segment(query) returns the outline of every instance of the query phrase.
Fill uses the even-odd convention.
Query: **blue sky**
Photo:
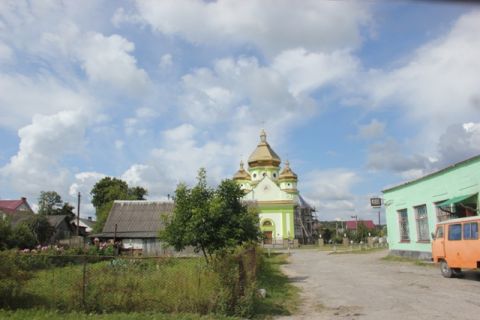
[[[83,194],[82,216],[93,215],[88,194],[93,184],[105,175],[119,177],[131,184],[148,187],[150,199],[162,199],[173,192],[178,181],[193,183],[199,167],[206,167],[212,185],[233,175],[241,159],[246,160],[255,147],[262,127],[267,131],[269,142],[284,161],[288,158],[294,171],[299,175],[301,192],[317,209],[320,220],[347,218],[353,214],[366,219],[377,217],[368,206],[368,199],[387,186],[415,178],[480,152],[480,5],[430,1],[183,1],[0,1],[0,189],[0,199],[26,197],[35,205],[40,190],[56,190],[65,201],[74,202],[78,190]]]

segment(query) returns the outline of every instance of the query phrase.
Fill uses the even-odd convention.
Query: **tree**
[[[41,191],[40,194],[38,201],[38,213],[42,215],[51,215],[56,214],[58,209],[63,205],[63,202],[60,195],[57,192],[53,191]]]
[[[260,234],[258,227],[258,211],[249,209],[241,200],[244,193],[233,180],[224,180],[216,189],[208,188],[206,181],[206,172],[203,168],[199,170],[197,185],[190,189],[184,184],[179,184],[175,192],[175,206],[173,215],[167,220],[165,229],[160,232],[160,238],[178,251],[182,250],[187,246],[192,246],[196,252],[202,252],[208,264],[212,254],[224,250],[233,249],[237,246],[250,241],[258,241]]]
[[[9,248],[11,244],[12,232],[11,224],[8,218],[9,217],[2,217],[0,212],[0,250],[3,250]]]
[[[116,178],[104,177],[95,184],[90,193],[92,196],[92,203],[96,210],[97,221],[94,227],[94,232],[100,232],[103,228],[109,212],[115,200],[145,200],[145,197],[148,193],[146,189],[138,186],[130,188],[126,182]]]
[[[34,215],[26,222],[33,235],[35,239],[37,244],[44,244],[48,242],[51,237],[55,232],[54,227],[52,227],[45,216]]]
[[[25,248],[33,248],[37,243],[37,241],[35,237],[30,228],[28,223],[24,222],[25,223],[21,223],[14,228],[12,234],[12,239],[11,239],[13,246],[24,249]]]

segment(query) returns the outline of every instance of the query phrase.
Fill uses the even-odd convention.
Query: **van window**
[[[463,238],[466,239],[478,239],[478,223],[474,222],[476,223],[465,223],[463,226]]]
[[[462,225],[460,224],[451,224],[453,225],[449,225],[449,229],[448,240],[461,240],[462,238]]]
[[[444,233],[443,226],[438,226],[437,229],[435,238],[438,239],[443,239],[444,235]]]

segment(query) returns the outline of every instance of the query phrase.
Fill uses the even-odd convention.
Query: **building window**
[[[256,178],[257,176],[255,172],[253,175],[253,178]]]
[[[273,177],[276,178],[276,173],[273,173]]]
[[[451,224],[453,225],[449,225],[448,234],[448,240],[461,240],[462,236],[462,225],[460,224]]]
[[[264,222],[263,223],[264,228],[265,227],[272,226],[272,222],[268,220]]]
[[[440,207],[436,206],[440,203],[446,201],[444,200],[445,201],[440,201],[435,203],[436,212],[437,222],[441,222],[447,220],[448,220],[452,217],[450,217],[450,212],[443,210]]]
[[[403,242],[408,242],[410,241],[409,232],[408,218],[407,209],[403,209],[398,211],[399,222],[400,236],[400,241]]]
[[[266,172],[263,172],[262,176],[263,174],[263,177],[266,177],[267,173],[266,175]]]
[[[416,218],[417,230],[417,235],[418,241],[429,241],[429,231],[428,218],[426,205],[423,205],[415,207]]]
[[[477,240],[478,238],[478,223],[474,222],[476,223],[465,223],[463,226],[463,238],[466,240]]]

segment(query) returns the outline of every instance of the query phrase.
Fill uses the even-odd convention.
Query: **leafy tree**
[[[256,210],[249,209],[241,200],[244,194],[238,185],[233,180],[225,180],[215,189],[208,187],[206,181],[206,172],[203,168],[199,170],[197,185],[190,189],[184,184],[179,184],[175,192],[175,207],[173,215],[167,220],[165,229],[160,232],[160,238],[177,250],[182,250],[187,246],[192,246],[196,252],[202,252],[208,264],[213,253],[225,250],[233,249],[237,246],[250,241],[257,241],[260,236],[258,225],[258,214]]]
[[[116,178],[104,177],[95,184],[90,193],[92,196],[92,203],[96,210],[97,221],[94,228],[94,232],[100,232],[103,228],[105,222],[114,200],[145,200],[145,197],[148,193],[146,189],[142,187],[129,187],[125,181]]]
[[[39,205],[38,213],[42,215],[51,215],[56,214],[56,212],[63,204],[61,197],[57,192],[53,191],[41,191],[40,194],[38,201],[38,207]]]
[[[11,244],[12,234],[12,230],[10,222],[8,218],[6,217],[2,217],[2,215],[0,211],[0,250],[3,250],[8,248]]]
[[[12,235],[12,239],[11,239],[13,246],[15,246],[19,248],[32,248],[37,244],[37,240],[36,239],[30,228],[28,223],[24,222],[16,226],[13,230]]]
[[[47,243],[50,238],[55,232],[54,227],[52,227],[45,216],[34,215],[27,222],[28,226],[32,233],[35,239],[37,244],[43,244]]]

